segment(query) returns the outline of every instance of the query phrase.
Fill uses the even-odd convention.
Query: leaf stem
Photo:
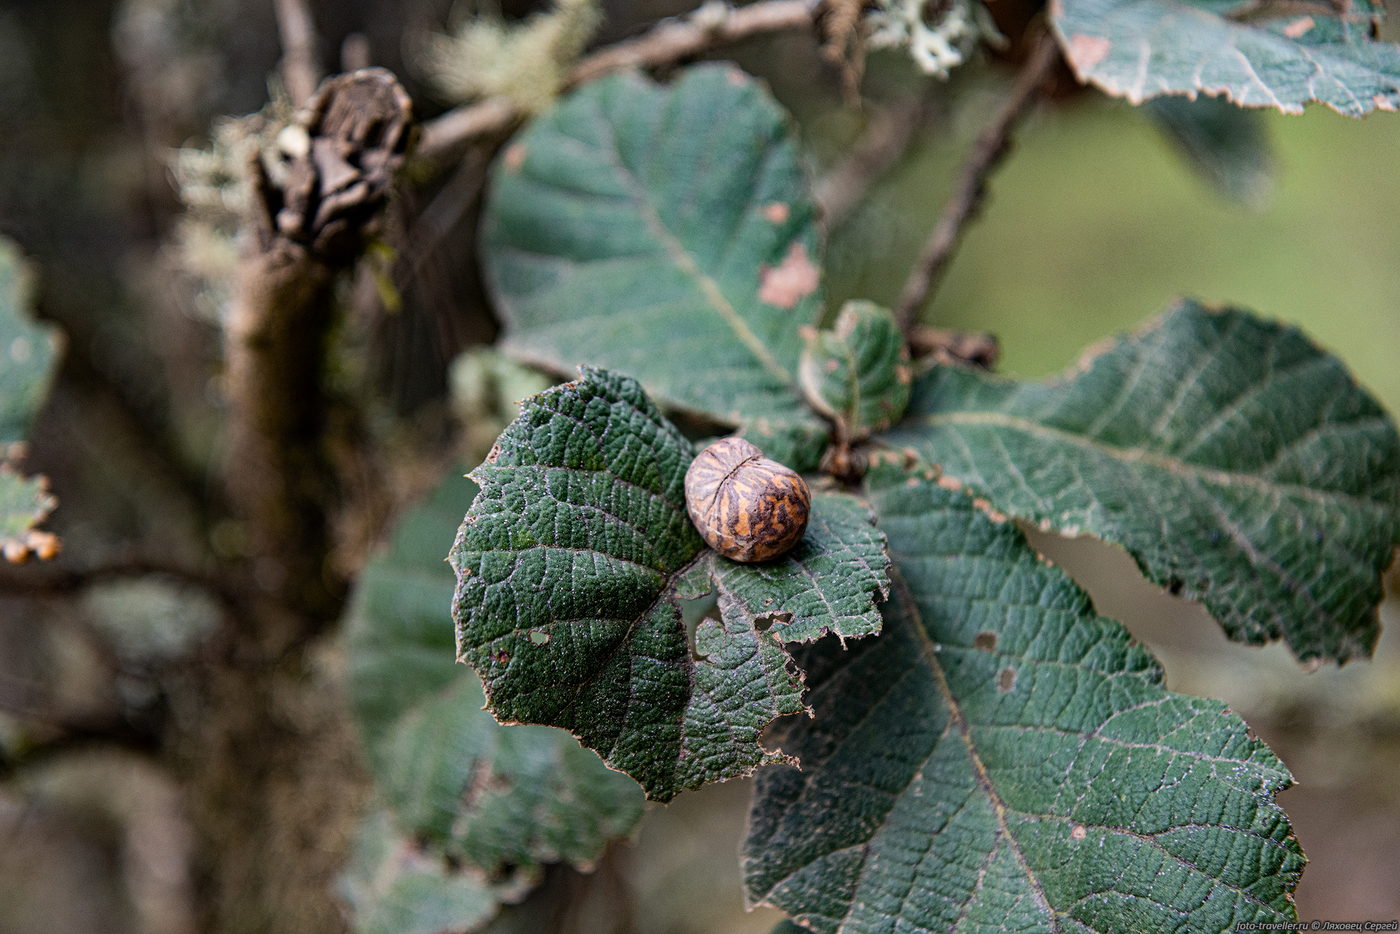
[[[917,313],[939,284],[961,240],[965,225],[978,213],[985,196],[987,179],[1009,151],[1014,132],[1040,94],[1042,88],[1060,60],[1058,45],[1047,31],[1034,45],[1003,104],[977,138],[953,189],[914,266],[906,280],[897,305],[896,316],[902,332],[908,336],[915,326]]]

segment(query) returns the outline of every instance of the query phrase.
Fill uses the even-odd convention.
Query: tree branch
[[[914,267],[907,278],[897,305],[896,316],[905,335],[912,333],[917,314],[939,283],[960,242],[966,225],[979,211],[985,196],[987,179],[1009,151],[1013,132],[1038,98],[1042,87],[1060,60],[1058,45],[1047,31],[1036,43],[1018,75],[1009,95],[993,118],[977,138],[938,220],[932,230]]]
[[[317,63],[315,26],[306,0],[274,0],[278,29],[283,49],[283,56],[280,66],[285,87],[294,104],[301,107],[312,96],[322,76]]]
[[[326,440],[330,406],[326,384],[326,355],[329,333],[334,321],[336,276],[354,265],[372,234],[410,139],[411,105],[395,77],[382,69],[368,69],[326,80],[304,108],[279,159],[280,170],[274,179],[259,153],[250,164],[257,195],[252,222],[257,232],[240,262],[233,307],[226,333],[227,387],[229,414],[227,477],[231,499],[246,526],[255,579],[299,620],[324,623],[337,612],[346,582],[330,566],[331,512],[336,500],[333,465]],[[280,633],[283,642],[299,639],[304,632]]]
[[[583,58],[570,74],[567,87],[580,85],[611,72],[634,67],[653,67],[673,63],[702,53],[716,47],[758,35],[814,26],[816,0],[760,0],[739,8],[705,5],[685,18],[661,22],[643,35],[616,43]],[[493,98],[447,112],[425,124],[418,152],[428,158],[443,158],[475,139],[503,134],[524,116],[513,105]]]

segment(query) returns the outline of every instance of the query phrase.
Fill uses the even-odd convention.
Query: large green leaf
[[[917,381],[908,421],[884,437],[889,444],[910,449],[1001,511],[1067,534],[1089,533],[1123,545],[1153,581],[1203,602],[1233,639],[1254,643],[1284,637],[1300,658],[1345,659],[1370,652],[1376,640],[1380,577],[1400,536],[1400,440],[1390,419],[1335,359],[1294,330],[1233,309],[1217,313],[1184,301],[1141,332],[1111,344],[1063,378],[1027,384],[953,366],[935,368]]]
[[[743,853],[750,899],[778,906],[815,931],[909,931],[1216,932],[1246,921],[1283,921],[1295,917],[1291,896],[1305,859],[1274,796],[1291,782],[1283,766],[1222,703],[1166,692],[1158,665],[1118,624],[1095,616],[1087,596],[1060,571],[1042,562],[1012,525],[992,521],[961,494],[886,466],[870,474],[872,500],[889,539],[898,577],[884,633],[842,655],[817,648],[803,657],[814,717],[779,724],[776,739],[801,758],[804,769],[776,768],[760,774]]]
[[[1370,38],[1381,9],[1366,0],[1335,6],[1249,0],[1056,0],[1051,5],[1052,19],[1069,61],[1079,78],[1136,104],[1160,94],[1224,95],[1241,106],[1270,107],[1296,114],[1309,102],[1319,101],[1344,114],[1359,116],[1374,109],[1395,110],[1400,103],[1400,47]]]
[[[0,237],[0,446],[25,439],[30,421],[46,395],[52,373],[55,354],[55,340],[52,330],[33,323],[30,307],[32,294],[30,274],[14,246],[6,239]]]
[[[512,353],[567,374],[578,364],[600,365],[630,373],[661,401],[771,434],[819,433],[822,423],[799,403],[795,373],[802,347],[798,326],[815,323],[822,309],[819,287],[820,239],[806,180],[786,117],[758,84],[729,65],[690,69],[668,88],[635,74],[617,75],[589,84],[539,119],[506,151],[496,169],[484,227],[484,254],[490,287],[506,327],[504,346]]]
[[[829,631],[843,638],[868,634],[880,626],[874,604],[887,585],[883,540],[866,508],[843,493],[815,495],[808,534],[794,552],[763,565],[739,566],[704,548],[686,513],[683,483],[694,449],[630,378],[583,366],[580,379],[530,398],[473,477],[482,488],[460,528],[451,559],[459,580],[455,601],[459,654],[482,674],[492,712],[502,721],[543,723],[567,728],[614,767],[635,777],[653,798],[665,800],[685,788],[748,773],[757,765],[786,758],[759,745],[759,734],[776,716],[802,712],[801,683],[781,642],[806,641]],[[689,646],[679,603],[708,591],[718,594],[719,618],[700,621]]]
[[[543,727],[503,727],[481,708],[484,700],[479,680],[469,668],[455,662],[450,610],[454,581],[441,553],[457,527],[457,518],[477,489],[455,471],[426,502],[403,517],[388,550],[367,564],[351,601],[347,621],[352,702],[384,813],[370,815],[361,831],[360,854],[347,879],[360,931],[394,930],[403,910],[434,918],[445,912],[467,917],[494,907],[499,888],[510,875],[520,885],[540,863],[562,861],[585,867],[597,859],[610,840],[630,834],[641,815],[642,797],[634,782],[615,772],[564,732]]]

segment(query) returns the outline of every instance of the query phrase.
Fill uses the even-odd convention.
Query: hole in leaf
[[[678,600],[686,631],[687,645],[693,662],[704,662],[708,656],[698,652],[696,636],[697,629],[705,619],[718,622],[720,618],[715,595],[711,592],[695,598],[682,598]]]
[[[996,633],[988,631],[984,631],[977,634],[974,639],[974,647],[979,650],[990,652],[995,651],[997,643],[997,637]]]
[[[551,637],[549,633],[538,630],[531,630],[528,635],[529,641],[535,645],[543,645],[548,643]]]

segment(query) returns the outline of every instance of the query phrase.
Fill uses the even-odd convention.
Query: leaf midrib
[[[963,743],[974,772],[975,779],[991,806],[997,822],[999,836],[1006,841],[1023,873],[1036,901],[1048,918],[1050,934],[1059,934],[1062,930],[1057,912],[1049,902],[1042,885],[1010,827],[1007,817],[1008,808],[998,793],[972,736],[970,726],[952,689],[938,658],[937,651],[925,628],[922,613],[905,583],[896,575],[892,575],[892,587],[897,589],[908,612],[909,620],[924,661],[933,676],[938,691],[947,707],[949,718]]]
[[[704,272],[684,246],[665,224],[650,201],[645,188],[623,160],[615,126],[596,103],[600,124],[606,128],[608,141],[607,156],[648,227],[656,237],[666,254],[682,273],[694,280],[710,307],[731,329],[742,345],[746,347],[765,369],[785,386],[795,387],[794,376],[768,350],[764,342],[753,332],[713,278]]]

